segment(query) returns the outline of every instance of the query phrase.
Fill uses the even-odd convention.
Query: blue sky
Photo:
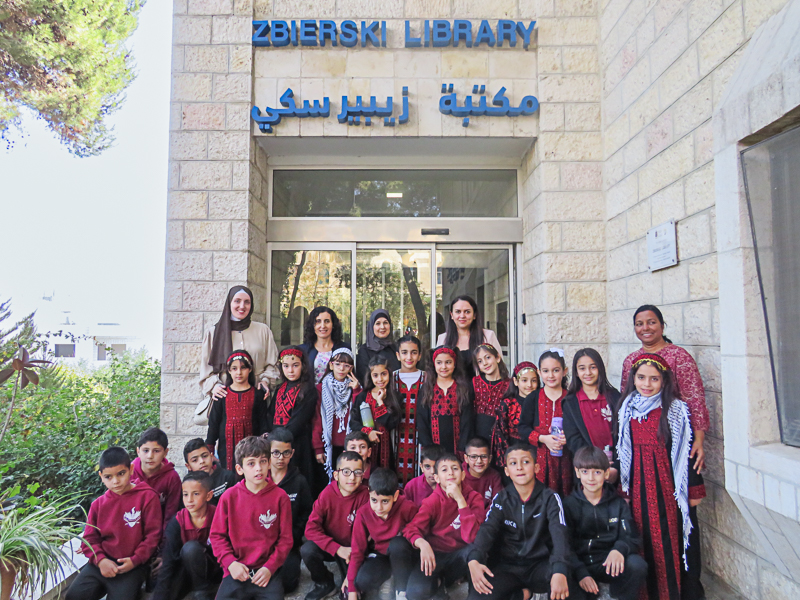
[[[68,307],[81,327],[95,322],[119,322],[124,334],[141,338],[151,355],[161,357],[161,340],[166,212],[172,1],[150,0],[143,8],[138,29],[130,40],[138,77],[128,89],[125,104],[108,120],[115,128],[116,145],[97,158],[77,158],[69,154],[44,125],[31,115],[24,120],[25,137],[17,140],[12,150],[0,150],[0,213],[3,222],[0,237],[3,271],[0,281],[0,299],[12,298],[15,317],[42,307],[42,297],[54,293],[59,306]]]

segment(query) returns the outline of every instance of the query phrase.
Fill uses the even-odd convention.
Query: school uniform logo
[[[451,527],[452,527],[456,530],[460,529],[461,526],[460,515],[458,515],[455,520],[451,523]]]
[[[485,499],[487,500],[491,500],[493,497],[491,488],[487,489],[484,495]]]
[[[617,523],[619,521],[618,517],[614,517],[609,519],[609,523]]]
[[[612,412],[611,408],[607,405],[607,406],[601,409],[601,414],[604,419],[608,422],[611,422],[612,418]]]
[[[131,528],[135,527],[140,521],[141,515],[141,511],[139,511],[134,507],[128,512],[124,513],[123,517],[125,525]]]
[[[295,494],[289,494],[290,503],[291,502],[295,502],[297,497],[297,493],[293,493]]]
[[[356,510],[354,510],[348,515],[347,519],[347,523],[352,526],[354,522],[356,514]]]
[[[272,514],[269,509],[266,514],[259,515],[259,521],[262,526],[266,529],[271,528],[277,518],[277,514]]]
[[[515,529],[517,528],[517,523],[511,520],[505,520],[504,523],[507,526],[511,527]]]

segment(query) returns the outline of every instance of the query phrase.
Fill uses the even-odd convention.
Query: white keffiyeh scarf
[[[323,426],[323,438],[325,453],[325,468],[330,480],[333,472],[332,457],[332,439],[334,415],[339,419],[338,433],[345,432],[350,406],[350,401],[352,394],[349,378],[339,382],[331,372],[322,381],[321,392],[321,415]],[[352,353],[347,349],[337,349],[331,357],[332,362],[337,354],[346,353],[352,357]]]

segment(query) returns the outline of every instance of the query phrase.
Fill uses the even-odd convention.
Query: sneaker
[[[306,594],[305,600],[321,600],[334,594],[337,590],[335,583],[332,580],[324,583],[317,583],[311,591]]]
[[[406,592],[404,591],[397,591],[395,595],[395,600],[406,600]]]

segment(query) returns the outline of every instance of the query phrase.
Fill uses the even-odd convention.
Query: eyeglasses
[[[346,468],[342,469],[338,469],[337,471],[347,478],[353,475],[357,478],[361,478],[365,472],[362,470],[353,470]]]
[[[291,448],[290,450],[286,450],[282,452],[280,451],[274,450],[276,451],[271,451],[271,455],[272,457],[277,459],[282,457],[284,458],[288,458],[292,455],[293,451]]]
[[[486,454],[476,455],[478,454],[475,454],[471,455],[466,455],[467,458],[471,460],[476,461],[480,460],[484,461],[488,460],[489,456]]]

